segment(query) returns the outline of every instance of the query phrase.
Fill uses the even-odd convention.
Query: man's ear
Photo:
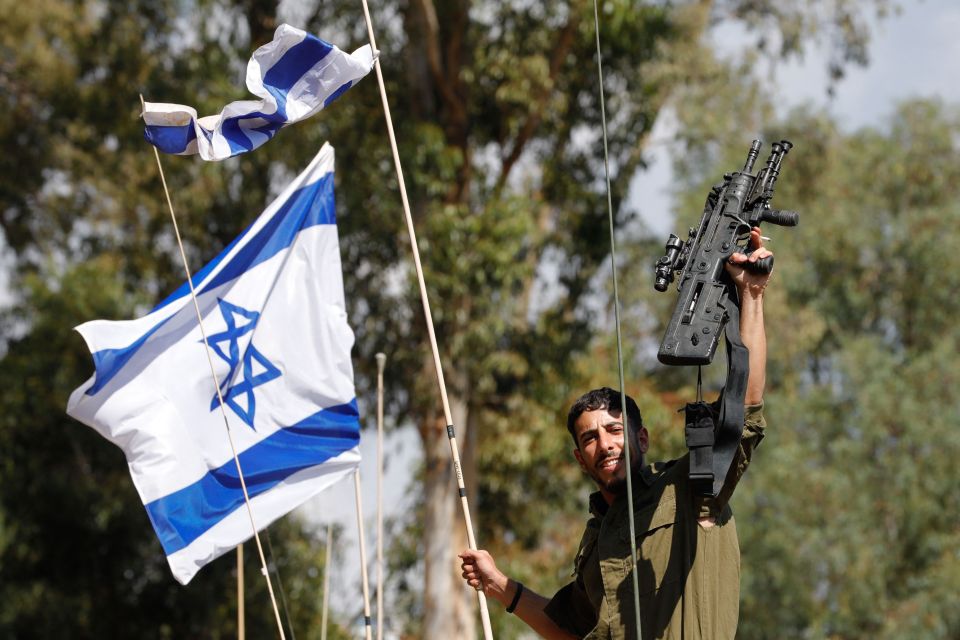
[[[586,471],[587,469],[584,463],[581,451],[577,448],[573,449],[573,454],[579,465],[582,470]]]
[[[645,427],[641,427],[638,433],[639,449],[641,453],[646,454],[649,447],[649,436],[648,432]]]

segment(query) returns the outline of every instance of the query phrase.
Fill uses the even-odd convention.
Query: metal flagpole
[[[631,549],[633,600],[637,640],[642,640],[639,599],[638,572],[632,479],[631,448],[630,428],[627,410],[621,332],[620,308],[617,279],[616,256],[616,246],[611,194],[603,78],[600,42],[600,29],[597,0],[594,0],[594,9],[600,103],[603,138],[605,176],[610,235],[612,279],[614,298],[615,319],[619,381],[621,398],[621,419],[623,423],[627,492],[630,550]]]
[[[208,361],[233,458],[237,470],[246,508],[261,562],[261,570],[267,582],[269,596],[271,601],[280,638],[286,640],[263,549],[255,522],[245,479],[231,431],[219,380],[214,367],[209,344],[190,271],[174,210],[157,148],[153,148],[174,231],[189,287]],[[144,99],[140,95],[141,105],[145,111]]]
[[[447,432],[468,539],[468,546],[472,551],[477,549],[456,439],[430,307],[408,198],[399,157],[395,134],[370,16],[367,0],[362,0],[363,8],[371,46],[375,54],[374,63],[397,177],[408,234],[410,239],[423,309],[436,372],[443,409],[447,427]],[[492,640],[493,636],[486,599],[482,590],[477,590],[482,623],[485,640]]]
[[[327,528],[325,556],[322,608],[321,640],[327,640],[327,635],[328,608],[329,598],[329,582],[331,562],[332,536],[332,522],[329,522]]]
[[[360,477],[359,467],[354,472],[357,519],[359,535],[359,540],[361,567],[362,589],[364,605],[364,613],[365,635],[366,640],[372,640],[372,622],[371,618],[367,568],[367,563],[364,533]]]
[[[378,368],[377,381],[377,504],[376,516],[377,538],[376,551],[377,621],[376,630],[377,640],[382,640],[383,636],[383,509],[382,481],[383,477],[383,432],[384,404],[384,369],[386,361],[386,355],[378,352],[375,356]]]

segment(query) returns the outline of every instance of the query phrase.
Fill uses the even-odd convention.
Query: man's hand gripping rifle
[[[770,204],[783,159],[793,146],[788,140],[774,143],[765,167],[755,176],[751,173],[762,145],[761,141],[754,139],[742,170],[724,176],[724,181],[713,187],[707,197],[699,228],[690,230],[686,242],[671,233],[666,244],[666,254],[656,262],[655,290],[665,292],[679,271],[679,297],[658,352],[658,360],[667,365],[704,365],[712,362],[721,334],[727,337],[728,373],[718,415],[712,406],[700,401],[686,405],[686,435],[691,454],[691,479],[704,495],[718,495],[739,442],[743,424],[743,405],[749,371],[748,355],[739,335],[739,305],[736,289],[723,266],[734,252],[750,254],[749,240],[750,230],[764,222],[785,226],[795,226],[798,222],[798,213],[772,209]],[[766,274],[773,268],[771,256],[743,266]]]

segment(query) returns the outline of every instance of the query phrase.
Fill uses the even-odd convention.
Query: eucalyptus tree
[[[576,501],[560,409],[590,379],[612,380],[616,365],[609,351],[594,351],[608,248],[591,3],[584,0],[533,2],[391,0],[372,7],[436,323],[481,543],[519,549],[509,560],[524,566],[551,566],[576,541],[556,531],[571,519]],[[126,599],[128,616],[170,616],[185,596],[163,585],[159,569],[144,575],[136,567],[163,562],[125,477],[120,455],[60,414],[68,392],[90,371],[81,346],[67,328],[92,317],[128,317],[156,301],[182,279],[151,155],[140,138],[139,97],[187,103],[212,114],[227,100],[247,97],[239,87],[246,58],[282,19],[290,19],[349,50],[367,38],[358,1],[346,0],[301,4],[248,0],[237,2],[110,2],[53,0],[27,4],[3,0],[1,83],[6,111],[0,134],[10,152],[0,160],[0,224],[15,261],[19,303],[5,318],[3,443],[17,443],[17,457],[5,456],[0,493],[0,547],[5,588],[59,603],[64,577],[50,577],[16,531],[62,532],[72,553],[82,555],[96,533],[111,541],[98,582]],[[456,503],[444,421],[440,412],[375,83],[370,78],[316,119],[282,133],[258,151],[217,165],[176,158],[164,161],[193,265],[216,254],[328,138],[338,153],[338,215],[360,390],[369,389],[375,352],[390,352],[391,413],[417,425],[423,446],[421,535],[422,623],[414,626],[425,638],[474,636],[474,599],[458,584],[454,552],[466,545]],[[826,15],[802,3],[734,0],[667,3],[601,2],[615,218],[620,227],[636,213],[625,202],[630,177],[643,168],[653,122],[690,81],[703,85],[730,71],[705,42],[706,33],[735,22],[775,56],[796,54],[813,37],[835,43],[835,67],[864,60],[865,11],[887,6],[839,0]],[[88,595],[64,610],[60,620],[89,621],[85,633],[96,636],[109,599]],[[22,490],[28,474],[47,501],[59,496],[78,512],[66,523]],[[219,613],[191,613],[170,634],[208,624]],[[13,608],[5,608],[0,625],[41,619]],[[152,599],[124,587],[126,570],[158,596]],[[59,569],[86,586],[80,567],[61,562]],[[41,535],[40,556],[58,543]],[[225,579],[221,567],[205,588]],[[529,554],[545,544],[556,552]]]

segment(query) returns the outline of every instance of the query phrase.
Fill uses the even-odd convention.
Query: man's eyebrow
[[[598,430],[598,428],[594,426],[591,426],[581,431],[578,437],[578,441],[582,441],[585,436],[596,433]]]

